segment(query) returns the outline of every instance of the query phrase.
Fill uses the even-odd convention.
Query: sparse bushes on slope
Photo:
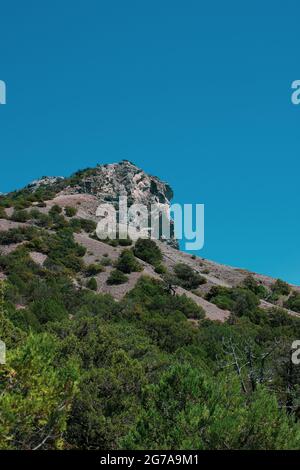
[[[93,233],[96,229],[97,225],[93,220],[78,218],[74,218],[74,217],[69,221],[69,225],[74,232],[79,232],[82,230],[86,232],[86,233],[93,234]]]
[[[161,251],[157,245],[154,240],[148,239],[143,239],[141,238],[137,240],[133,249],[134,253],[135,256],[150,264],[154,265],[154,266],[158,264],[162,261],[162,255]]]
[[[68,217],[74,217],[77,213],[77,209],[74,207],[69,206],[65,207],[65,215]]]
[[[206,279],[195,271],[189,266],[183,263],[179,263],[174,266],[174,272],[178,280],[178,284],[187,289],[196,289],[199,285],[207,283]]]
[[[249,274],[244,280],[241,285],[242,288],[245,288],[251,291],[260,298],[264,299],[268,296],[268,292],[267,288],[256,280],[253,276]]]
[[[4,232],[0,232],[0,245],[8,245],[16,243],[20,243],[24,241],[28,241],[33,239],[36,235],[38,232],[36,228],[34,227],[17,227],[19,228],[14,228]]]
[[[6,219],[7,217],[6,211],[5,211],[4,207],[0,206],[0,219]]]
[[[299,312],[300,314],[300,294],[297,292],[293,292],[286,302],[285,303],[285,307],[296,312]]]
[[[88,276],[94,276],[104,271],[104,267],[100,264],[91,264],[85,267],[85,275]]]
[[[132,272],[137,272],[142,270],[142,267],[135,257],[132,251],[127,249],[128,250],[123,250],[118,259],[116,264],[116,268],[126,274],[130,274]]]
[[[281,295],[282,296],[286,296],[290,294],[291,288],[288,284],[280,279],[277,279],[273,285],[271,286],[272,294],[270,299],[271,301],[275,301],[279,299]]]
[[[259,299],[251,290],[244,288],[239,287],[233,288],[229,288],[218,286],[213,286],[207,294],[205,299],[216,304],[220,308],[225,309],[230,311],[234,314],[238,316],[250,316],[255,323],[260,320],[260,313],[263,313],[257,310],[260,303]]]
[[[28,221],[30,217],[28,212],[25,210],[14,210],[14,211],[10,219],[13,221],[24,223]]]
[[[49,211],[49,215],[52,216],[56,214],[60,214],[62,213],[62,209],[59,205],[55,204],[56,205],[53,205]]]
[[[90,290],[97,291],[97,282],[95,278],[94,277],[90,278],[87,282],[86,287],[90,289]]]
[[[107,280],[107,284],[112,285],[119,285],[127,282],[128,280],[128,276],[127,276],[121,271],[117,269],[114,269],[110,274]]]

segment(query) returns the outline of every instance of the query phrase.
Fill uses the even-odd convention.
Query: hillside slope
[[[43,177],[22,190],[0,196],[0,346],[7,348],[6,360],[0,354],[0,449],[89,449],[93,450],[124,449],[300,449],[299,367],[293,361],[293,345],[300,333],[300,290],[282,281],[220,264],[180,251],[174,236],[160,241],[140,238],[133,243],[131,239],[99,240],[96,233],[98,204],[107,200],[113,204],[125,190],[131,202],[159,202],[167,213],[172,193],[168,185],[145,173],[128,161],[80,171],[68,178]]]
[[[126,195],[131,203],[141,203],[145,204],[158,203],[167,208],[169,207],[173,194],[169,185],[147,174],[130,162],[124,161],[118,164],[103,165],[95,168],[79,171],[69,178],[55,177],[44,177],[28,185],[25,189],[0,197],[2,208],[0,214],[0,232],[5,232],[16,228],[37,227],[41,230],[55,231],[57,228],[47,224],[46,218],[56,209],[57,215],[69,223],[74,219],[97,223],[96,211],[99,203],[108,202],[116,204],[120,195]],[[208,319],[224,321],[229,317],[231,311],[219,307],[205,298],[212,287],[234,288],[243,284],[246,278],[250,275],[270,292],[276,280],[270,277],[220,264],[179,251],[176,240],[172,239],[166,242],[157,241],[157,243],[163,255],[163,264],[170,273],[178,263],[184,263],[206,280],[194,293],[180,286],[176,286],[177,293],[186,295],[203,308]],[[143,271],[130,273],[126,283],[119,285],[109,285],[107,281],[113,269],[113,265],[117,260],[124,247],[120,246],[112,246],[99,240],[95,236],[91,237],[92,229],[85,230],[80,227],[75,230],[74,237],[76,242],[87,250],[82,258],[85,265],[99,263],[104,256],[110,259],[113,263],[94,276],[97,283],[97,292],[109,293],[118,301],[133,288],[140,277],[145,274],[156,279],[162,278],[149,263],[142,261]],[[1,243],[0,252],[5,255],[13,252],[25,242],[21,241],[17,243]],[[288,296],[279,296],[275,304],[282,307],[293,292],[300,292],[300,287],[292,286]],[[37,250],[31,254],[32,261],[43,264],[48,257]],[[263,309],[271,308],[275,303],[262,298],[260,305]],[[77,282],[81,283],[87,277],[81,271],[76,272]],[[290,308],[285,309],[290,315],[300,316],[300,314]],[[0,277],[5,280],[5,273],[0,269]],[[32,217],[32,210],[38,211],[36,218]],[[46,222],[41,222],[40,217],[45,218]]]

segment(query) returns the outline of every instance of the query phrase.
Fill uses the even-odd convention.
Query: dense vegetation
[[[291,362],[291,343],[300,337],[300,321],[275,305],[269,312],[260,308],[260,298],[275,301],[280,297],[289,308],[300,311],[300,294],[290,292],[289,286],[278,280],[269,290],[250,277],[236,288],[214,287],[206,294],[206,299],[231,312],[229,320],[223,324],[205,319],[203,310],[187,296],[178,296],[170,286],[179,285],[191,291],[206,282],[204,278],[185,264],[177,264],[172,273],[167,273],[158,247],[152,240],[139,240],[133,248],[124,248],[115,264],[106,255],[94,264],[84,265],[85,249],[74,241],[74,232],[82,230],[92,234],[95,223],[76,218],[76,211],[54,206],[48,214],[41,214],[37,208],[27,210],[31,195],[26,191],[22,197],[16,193],[2,199],[3,207],[13,203],[15,221],[34,220],[34,224],[0,233],[0,244],[6,247],[16,243],[21,243],[13,252],[0,255],[0,269],[7,277],[0,284],[0,336],[7,346],[7,363],[0,366],[0,449],[300,449],[300,367]],[[135,287],[118,303],[109,295],[97,293],[97,276],[113,263],[107,282],[112,285],[126,283],[131,272],[141,272],[141,277]],[[161,282],[142,275],[142,260],[151,263],[162,276]],[[42,266],[34,262],[30,255],[32,250],[48,256]],[[34,195],[41,203],[49,193]]]
[[[188,298],[169,294],[163,283],[143,277],[123,301],[116,303],[109,295],[98,295],[89,290],[77,290],[63,272],[58,275],[45,268],[42,273],[28,259],[24,249],[8,257],[6,267],[8,277],[0,321],[1,338],[5,339],[8,350],[8,363],[1,367],[1,395],[0,448],[76,448],[99,449],[131,448],[154,449],[225,449],[229,448],[262,449],[300,448],[299,409],[299,374],[296,366],[291,366],[289,351],[292,340],[300,335],[300,322],[279,311],[254,313],[258,308],[249,291],[229,295],[235,303],[240,293],[245,312],[238,311],[226,325],[204,320],[203,311]],[[15,308],[12,299],[26,298],[29,307],[20,311]],[[188,318],[198,318],[199,327],[189,323]],[[24,284],[23,276],[30,280]]]

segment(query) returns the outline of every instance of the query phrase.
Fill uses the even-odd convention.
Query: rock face
[[[64,178],[62,177],[57,177],[43,176],[43,177],[37,180],[35,180],[28,184],[27,188],[32,191],[34,191],[41,187],[42,186],[50,186],[54,184],[64,180]]]
[[[170,222],[170,236],[160,238],[175,248],[178,248],[178,243],[174,237],[174,226],[173,222],[169,217],[170,202],[173,197],[173,192],[170,186],[157,177],[149,175],[128,160],[124,160],[118,163],[99,165],[95,168],[80,171],[68,178],[56,177],[44,177],[31,183],[27,188],[33,191],[42,186],[59,187],[58,197],[66,197],[78,195],[88,195],[94,198],[98,205],[104,203],[111,203],[118,212],[119,196],[126,196],[128,208],[134,204],[141,204],[147,207],[149,214],[151,208],[155,205],[157,209],[155,217],[159,218],[164,217]],[[90,213],[95,212],[95,206],[90,208]]]
[[[125,160],[119,163],[103,165],[96,167],[92,174],[82,177],[77,185],[67,187],[64,192],[67,194],[86,193],[94,195],[101,201],[106,202],[117,202],[120,195],[127,195],[129,205],[136,203],[148,205],[149,204],[157,203],[169,205],[173,196],[173,192],[169,185],[158,178],[147,174],[131,162]]]
[[[119,196],[126,196],[128,207],[134,204],[142,204],[148,208],[150,213],[151,206],[155,205],[157,209],[157,217],[159,217],[159,210],[169,221],[169,213],[170,201],[173,196],[173,192],[170,186],[156,177],[149,175],[132,163],[124,159],[121,163],[108,164],[99,166],[92,170],[88,170],[77,180],[76,185],[72,184],[66,187],[62,193],[65,195],[72,195],[80,193],[92,195],[97,198],[98,203],[111,203],[118,211]],[[164,239],[166,242],[174,247],[178,248],[178,244],[174,237],[174,225],[172,220],[170,220],[170,237]]]

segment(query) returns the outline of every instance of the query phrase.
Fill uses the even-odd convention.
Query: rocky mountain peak
[[[119,196],[124,195],[128,197],[129,204],[137,203],[147,205],[157,203],[169,205],[173,195],[172,190],[168,184],[156,177],[148,174],[128,160],[124,160],[119,163],[115,163],[102,165],[98,165],[95,169],[91,169],[84,172],[74,185],[72,183],[64,189],[65,194],[87,193],[96,196],[99,201],[114,202],[118,200]]]
[[[64,177],[58,176],[44,176],[40,178],[36,180],[35,180],[28,184],[27,188],[31,190],[32,191],[34,191],[38,189],[42,186],[51,186],[64,180]]]

